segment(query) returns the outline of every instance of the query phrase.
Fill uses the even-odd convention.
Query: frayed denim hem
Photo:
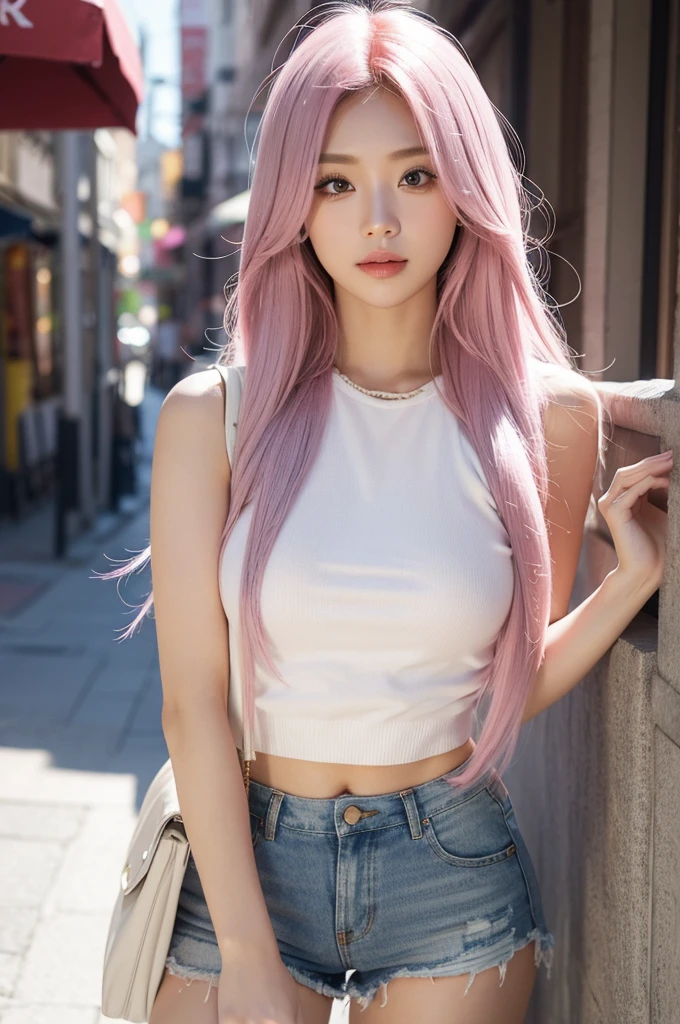
[[[309,988],[322,995],[340,999],[344,999],[348,995],[347,990],[347,980],[343,981],[340,987],[333,985],[305,972],[283,960],[284,964],[294,979]]]
[[[186,980],[187,986],[191,985],[193,981],[201,981],[208,982],[208,987],[204,1003],[208,1001],[212,988],[219,986],[219,974],[203,971],[199,969],[185,966],[179,963],[174,956],[168,956],[166,960],[165,965],[169,973],[174,976]]]
[[[353,975],[346,982],[347,994],[357,1002],[363,1012],[372,1001],[380,987],[384,988],[381,1008],[385,1007],[387,1000],[387,987],[390,980],[402,977],[429,977],[434,984],[435,977],[453,976],[468,973],[459,960],[448,965],[441,964],[437,973],[433,974],[433,967],[407,967],[398,969],[390,973],[389,977],[374,984],[367,990],[360,990],[359,985],[353,985]],[[504,982],[508,963],[512,956],[531,942],[535,942],[534,961],[536,966],[545,965],[548,979],[550,978],[555,942],[553,934],[545,933],[536,928],[524,938],[514,943],[512,953],[497,964],[489,964],[480,970],[486,970],[494,966],[498,967],[500,974],[499,988]],[[479,970],[471,972],[464,994],[466,996]]]

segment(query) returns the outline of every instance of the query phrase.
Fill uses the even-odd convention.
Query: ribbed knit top
[[[441,375],[406,400],[390,400],[364,394],[333,372],[333,401],[319,453],[277,538],[265,569],[262,593],[262,618],[273,644],[273,658],[288,686],[257,664],[254,730],[250,752],[243,736],[239,616],[240,572],[253,505],[244,508],[224,549],[219,568],[220,594],[229,625],[230,654],[229,721],[238,747],[251,759],[258,751],[307,760],[350,764],[388,765],[415,761],[460,746],[470,737],[482,670],[491,662],[495,639],[509,612],[513,589],[512,552],[478,457],[436,388],[444,387]]]

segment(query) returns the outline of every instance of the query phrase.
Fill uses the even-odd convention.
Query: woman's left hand
[[[609,488],[598,500],[598,506],[609,528],[619,560],[619,569],[637,585],[649,591],[650,595],[659,587],[663,574],[665,559],[667,514],[649,502],[648,493],[656,488],[667,488],[673,463],[673,454],[670,450],[655,456],[646,457],[633,465],[617,468]]]

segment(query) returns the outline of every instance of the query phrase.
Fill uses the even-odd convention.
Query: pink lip
[[[376,278],[386,278],[394,276],[403,271],[407,264],[406,260],[398,261],[364,262],[357,265],[360,270]]]
[[[372,251],[360,261],[358,265],[369,263],[384,263],[389,261],[402,262],[406,262],[405,258],[385,250],[380,249]]]

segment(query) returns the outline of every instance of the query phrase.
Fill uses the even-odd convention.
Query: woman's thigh
[[[149,1024],[218,1024],[217,1003],[217,988],[213,986],[206,1001],[208,981],[195,980],[188,984],[186,979],[172,975],[166,970],[153,1006]],[[303,1024],[328,1024],[333,1000],[314,991],[308,987],[294,981],[299,992],[303,1016]]]
[[[503,984],[499,986],[499,972],[496,966],[477,973],[468,991],[464,994],[470,975],[445,976],[432,979],[425,977],[404,977],[391,980],[388,987],[388,998],[385,1003],[375,997],[363,1011],[353,999],[350,1010],[349,1024],[412,1024],[416,1021],[426,1021],[430,1024],[494,1024],[500,1020],[505,1024],[523,1024],[537,971],[533,941],[514,954],[508,962]]]
[[[166,969],[152,1008],[148,1024],[218,1024],[217,1009],[217,989],[213,986],[206,1001],[207,990],[209,982],[197,979],[188,983],[186,979],[173,975]]]

